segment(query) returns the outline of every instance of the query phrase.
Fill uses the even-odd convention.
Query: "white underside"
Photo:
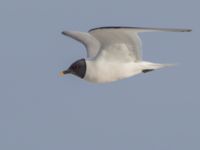
[[[98,83],[103,83],[110,82],[136,75],[144,71],[145,72],[149,70],[154,70],[159,69],[164,67],[173,66],[166,64],[159,64],[143,61],[142,60],[141,49],[142,51],[142,44],[140,39],[137,33],[146,32],[158,31],[171,32],[190,32],[190,29],[175,29],[157,28],[127,27],[103,27],[90,30],[88,33],[72,31],[66,31],[62,34],[69,36],[74,39],[84,44],[87,50],[87,54],[88,58],[86,61],[86,73],[84,79],[91,82]]]
[[[87,60],[86,63],[87,67],[86,74],[84,78],[84,80],[86,80],[90,82],[99,83],[104,83],[111,82],[122,79],[130,77],[141,73],[143,71],[141,70],[150,69],[158,69],[169,66],[171,65],[163,64],[158,64],[144,61],[138,62],[133,62],[121,63],[111,62],[97,61]]]

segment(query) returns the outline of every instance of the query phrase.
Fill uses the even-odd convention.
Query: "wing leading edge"
[[[137,32],[157,32],[155,31],[160,32],[158,31],[163,32],[190,32],[193,30],[191,29],[175,28],[160,28],[144,27],[134,27],[118,26],[109,26],[107,27],[100,27],[91,29],[87,32],[91,32],[96,30],[111,29],[128,29],[135,30]]]
[[[87,57],[95,57],[97,54],[100,48],[100,44],[98,40],[97,40],[92,36],[88,33],[84,32],[72,31],[63,31],[62,34],[70,37],[75,40],[79,41],[80,42],[86,47],[87,53]]]

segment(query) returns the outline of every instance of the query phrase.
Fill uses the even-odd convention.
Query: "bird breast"
[[[131,62],[121,63],[102,61],[95,61],[89,60],[87,61],[86,62],[86,73],[84,79],[90,82],[98,83],[102,83],[111,82],[117,80],[118,80],[129,77],[136,74],[141,73],[141,70],[137,63]]]

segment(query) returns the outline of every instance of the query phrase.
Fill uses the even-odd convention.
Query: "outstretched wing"
[[[131,29],[136,31],[137,32],[157,32],[155,31],[160,32],[158,31],[163,32],[191,32],[192,30],[193,29],[189,29],[173,28],[160,28],[144,27],[134,27],[118,26],[110,26],[106,27],[101,27],[90,29],[89,32],[91,32],[95,30],[106,29]]]
[[[104,54],[103,55],[104,58],[109,60],[122,61],[141,61],[142,58],[141,53],[141,45],[142,47],[141,41],[135,29],[123,28],[114,28],[108,27],[106,28],[100,28],[94,29],[89,31],[89,33],[97,39],[101,44],[101,52],[98,54],[100,55]]]
[[[90,30],[89,33],[97,39],[101,44],[101,51],[98,56],[98,57],[103,58],[108,60],[123,61],[133,61],[137,62],[142,60],[141,52],[142,50],[142,46],[141,41],[137,33],[144,32],[162,31],[167,32],[188,32],[192,30],[188,29],[179,29],[159,28],[153,28],[133,27],[101,27],[99,28],[95,28]]]
[[[98,40],[96,40],[93,36],[88,33],[75,31],[63,31],[62,34],[70,37],[80,42],[86,47],[87,53],[87,57],[95,57],[97,54],[100,48],[100,44]]]

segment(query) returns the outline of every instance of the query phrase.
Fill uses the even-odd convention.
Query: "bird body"
[[[110,82],[128,77],[135,75],[141,72],[140,68],[139,67],[136,63],[132,62],[123,63],[119,64],[114,62],[110,62],[108,63],[105,61],[96,61],[86,60],[87,68],[86,74],[84,78],[86,80],[91,82],[102,83]]]
[[[144,73],[165,67],[173,66],[169,64],[161,64],[149,62],[142,59],[141,48],[142,50],[142,44],[140,39],[137,33],[144,32],[160,31],[169,32],[188,32],[192,30],[188,29],[177,29],[155,28],[128,27],[101,27],[99,28],[92,29],[87,33],[83,32],[71,31],[65,31],[61,33],[72,38],[84,44],[87,50],[87,58],[79,60],[74,63],[66,70],[60,73],[63,75],[69,73],[71,73],[87,81],[98,83],[105,83],[114,81],[122,79],[136,75],[142,73]]]
[[[86,60],[87,70],[85,75],[83,79],[84,79],[91,82],[99,83],[103,83],[110,82],[126,78],[139,74],[143,72],[144,73],[165,67],[173,66],[173,64],[161,64],[153,63],[145,61],[137,62],[129,62],[121,63],[109,62],[101,60],[96,61],[90,60]]]

